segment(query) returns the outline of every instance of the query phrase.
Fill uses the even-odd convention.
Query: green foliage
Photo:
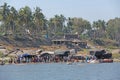
[[[106,47],[109,49],[117,49],[118,47],[114,45],[110,45]]]
[[[81,18],[75,18],[77,17],[73,18],[69,18],[68,20],[68,24],[67,22],[68,26],[69,28],[70,26],[69,30],[70,28],[70,32],[75,33],[77,32],[80,36],[85,30],[90,30],[91,29],[91,25],[90,22]]]
[[[61,32],[57,32],[56,35],[61,36],[65,35]]]
[[[94,37],[92,38],[104,38],[106,33],[106,24],[104,20],[97,20],[99,21],[94,21],[92,25],[92,26],[94,30],[94,36],[93,34]]]
[[[89,39],[88,36],[89,35],[80,35],[80,39],[87,40],[85,39]]]
[[[106,48],[112,49],[116,49],[114,48],[119,47],[119,43],[116,42],[116,41],[108,39],[100,38],[95,38],[97,39],[93,39],[94,44],[101,46],[108,47]]]
[[[112,58],[120,59],[120,54],[118,53],[114,53],[113,55],[112,53]]]
[[[120,18],[116,18],[114,19],[110,19],[107,24],[107,35],[108,35],[110,39],[118,41],[120,41],[120,34],[119,36],[120,32]]]
[[[97,38],[93,40],[94,43],[98,45],[103,46],[105,45],[104,40],[99,38]]]
[[[21,10],[17,10],[13,7],[12,7],[6,3],[5,3],[1,6],[0,7],[0,24],[2,21],[2,25],[0,25],[0,35],[4,34],[11,35],[16,35],[21,34],[18,36],[23,36],[27,35],[34,36],[38,37],[43,35],[48,34],[49,37],[58,36],[60,36],[66,34],[73,34],[78,33],[76,34],[80,35],[81,39],[90,39],[92,40],[99,45],[105,45],[105,42],[107,42],[101,39],[109,39],[114,40],[120,44],[120,18],[111,19],[107,22],[106,22],[103,20],[94,21],[92,24],[88,21],[82,18],[76,18],[78,17],[70,18],[72,17],[67,18],[63,15],[56,15],[48,20],[46,19],[44,14],[42,13],[42,9],[38,7],[37,6],[33,12],[29,6],[26,6],[19,9]]]
[[[0,20],[2,20],[2,15],[0,15]]]
[[[64,32],[66,28],[65,29],[66,25],[65,27],[65,22],[66,18],[61,14],[62,15],[55,15],[54,18],[50,18],[49,22],[49,26],[48,30],[55,35],[58,35],[61,34],[59,35],[64,34]]]
[[[2,54],[4,53],[0,52],[0,58],[4,55]]]

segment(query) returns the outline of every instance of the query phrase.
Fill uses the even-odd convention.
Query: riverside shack
[[[83,41],[82,42],[77,34],[67,34],[65,35],[63,36],[65,37],[58,39],[53,39],[52,42],[53,45],[65,45],[70,48],[74,48],[77,47],[82,48],[86,48],[87,46],[87,42]]]

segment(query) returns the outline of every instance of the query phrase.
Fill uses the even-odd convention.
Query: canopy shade
[[[21,57],[27,57],[31,54],[25,53],[21,55],[23,56]]]
[[[56,56],[58,54],[63,54],[67,52],[71,52],[67,50],[57,50],[54,52]]]
[[[44,51],[42,52],[41,52],[40,56],[45,56],[54,55],[54,52],[50,51]]]
[[[40,53],[42,54],[40,55],[47,53],[51,55],[53,55],[55,53],[51,51],[44,51]]]
[[[62,56],[66,56],[66,58],[69,54],[70,56],[70,51],[68,50],[56,50],[55,53],[55,55]]]

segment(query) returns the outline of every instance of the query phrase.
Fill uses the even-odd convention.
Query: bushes
[[[104,46],[110,48],[111,48],[119,47],[119,45],[116,41],[108,39],[96,38],[98,39],[94,39],[93,42],[93,43],[100,46]]]
[[[2,54],[4,53],[0,52],[0,58],[4,55]]]
[[[93,43],[100,46],[104,46],[105,44],[104,40],[99,38],[96,39],[95,40],[94,38]]]
[[[120,59],[120,54],[118,53],[114,53],[113,55],[112,53],[112,58],[119,59]]]

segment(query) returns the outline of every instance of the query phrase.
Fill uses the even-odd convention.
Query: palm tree
[[[25,29],[30,29],[32,20],[32,14],[31,10],[28,6],[24,6],[26,7],[20,9],[19,12],[19,23],[21,27],[22,31],[25,31]]]
[[[66,19],[61,13],[60,18],[62,30],[62,33],[65,27],[65,23]]]
[[[67,20],[67,24],[68,32],[71,33],[72,33],[72,29],[73,31],[72,27],[73,25],[72,20],[69,16]]]
[[[17,21],[18,17],[18,13],[16,9],[13,7],[11,7],[10,12],[9,18],[10,20],[9,19],[10,23],[10,30],[13,32],[15,32]]]
[[[54,18],[49,19],[51,20],[52,27],[51,25],[51,27],[55,28],[54,29],[54,33],[60,35],[58,34],[63,34],[65,23],[66,18],[62,15],[58,16],[60,15],[55,15]],[[55,27],[53,27],[53,26],[54,26]]]
[[[9,21],[8,22],[10,11],[9,7],[11,6],[7,5],[7,3],[3,3],[5,4],[2,6],[0,6],[0,13],[2,16],[1,20],[4,24],[4,29],[6,34],[7,31],[9,26],[8,27]]]
[[[35,11],[33,15],[33,18],[35,19],[33,19],[36,26],[36,31],[37,33],[41,32],[45,29],[46,25],[44,24],[46,24],[46,20],[44,14],[40,11],[42,11],[38,6],[37,8],[36,6]]]
[[[106,26],[106,24],[104,20],[97,20],[99,21],[95,21],[93,22],[93,26],[95,33],[94,32],[95,36],[94,34],[95,38],[98,37],[100,38],[105,36]]]

